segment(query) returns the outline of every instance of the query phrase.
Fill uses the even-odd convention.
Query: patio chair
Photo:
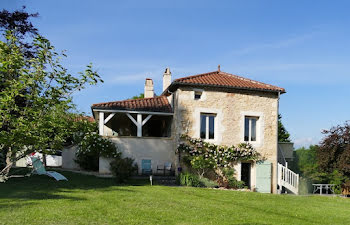
[[[170,162],[165,162],[164,165],[159,166],[158,164],[157,167],[157,174],[158,172],[158,171],[162,171],[164,176],[168,170],[169,174],[170,175],[172,171],[172,163]]]
[[[143,159],[141,163],[142,173],[142,175],[151,175],[152,173],[152,169],[151,160],[147,159]]]
[[[33,173],[35,174],[42,175],[46,175],[53,178],[58,181],[63,180],[69,180],[61,174],[57,172],[53,171],[46,171],[44,164],[43,164],[39,158],[35,157],[30,157],[31,161],[32,161],[33,169]]]

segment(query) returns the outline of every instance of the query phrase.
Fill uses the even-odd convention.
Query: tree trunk
[[[11,150],[8,150],[7,154],[6,155],[6,164],[5,168],[1,171],[0,172],[0,182],[4,182],[8,179],[8,175],[10,171],[11,167],[12,169],[13,162],[11,158]]]

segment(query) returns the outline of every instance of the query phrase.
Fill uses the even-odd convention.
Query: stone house
[[[284,93],[286,89],[223,72],[218,67],[217,71],[180,78],[172,81],[170,69],[166,69],[163,75],[163,93],[159,96],[155,96],[152,79],[145,79],[144,99],[118,101],[92,104],[93,117],[98,121],[100,135],[106,136],[118,146],[125,156],[134,158],[139,167],[140,174],[147,170],[156,173],[158,168],[167,163],[171,163],[174,171],[178,170],[181,166],[175,152],[181,134],[186,134],[195,138],[201,138],[211,143],[226,145],[236,145],[243,142],[250,142],[255,149],[263,155],[266,161],[258,164],[254,162],[241,162],[236,165],[237,179],[242,180],[253,190],[271,193],[277,193],[277,187],[281,188],[281,175],[277,176],[277,170],[281,170],[278,166],[278,122],[279,96]],[[108,164],[100,162],[100,173],[108,172]]]

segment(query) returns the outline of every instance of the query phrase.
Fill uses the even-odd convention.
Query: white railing
[[[294,172],[281,164],[278,163],[278,183],[280,190],[282,187],[283,186],[295,194],[298,194],[299,178],[299,174],[294,173]]]

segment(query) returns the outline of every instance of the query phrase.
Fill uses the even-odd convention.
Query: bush
[[[99,152],[97,151],[84,151],[78,150],[76,153],[76,157],[75,161],[80,167],[81,168],[88,171],[98,171],[99,169]]]
[[[129,177],[137,173],[138,169],[138,167],[135,163],[134,165],[134,159],[126,157],[126,158],[117,157],[110,163],[111,171],[116,178],[116,179],[118,183],[122,183],[128,180]]]
[[[180,174],[177,179],[178,179],[178,183],[183,186],[200,187],[206,187],[211,188],[218,187],[218,183],[207,178],[198,176],[198,175],[186,172],[182,172],[184,173],[180,173]]]
[[[118,158],[122,154],[118,151],[116,146],[109,140],[100,136],[100,135],[94,132],[85,133],[85,134],[78,144],[78,149],[76,153],[76,158],[75,162],[83,169],[85,170],[98,171],[99,167],[99,157],[102,156],[108,158]]]
[[[204,178],[199,178],[199,181],[202,183],[203,187],[211,188],[215,188],[219,187],[218,183],[214,181],[208,179],[208,178],[202,177]]]
[[[229,188],[240,189],[245,188],[245,183],[242,181],[238,181],[235,177],[235,170],[232,168],[224,168],[226,169],[222,169],[222,173],[223,177],[222,176],[221,181],[223,186]]]
[[[239,189],[241,189],[246,188],[245,183],[244,181],[238,181],[236,178],[232,177],[228,179],[228,188]]]
[[[200,180],[199,176],[197,175],[186,172],[182,172],[184,173],[180,173],[179,178],[179,184],[185,186],[200,187],[204,187],[203,183]]]

